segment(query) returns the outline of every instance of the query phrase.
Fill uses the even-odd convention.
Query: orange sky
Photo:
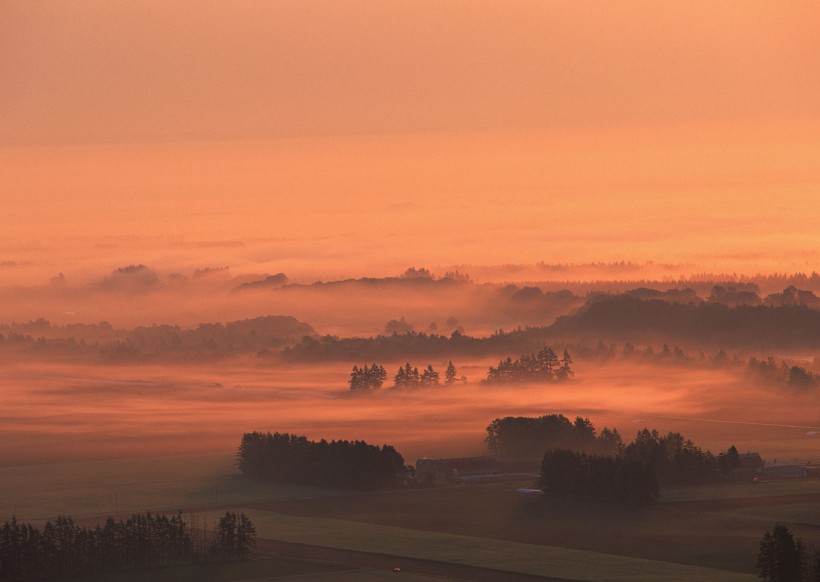
[[[417,264],[655,260],[742,271],[814,270],[820,261],[820,69],[816,63],[820,6],[813,2],[589,1],[435,2],[268,1],[222,2],[168,0],[138,2],[4,0],[0,8],[0,258],[23,266],[0,270],[0,279],[102,271],[138,261],[169,270],[226,264],[245,271],[283,271],[297,275],[382,273]]]

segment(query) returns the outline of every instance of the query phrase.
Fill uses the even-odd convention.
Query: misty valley
[[[109,576],[149,567],[172,573],[212,564],[251,564],[246,558],[272,550],[295,561],[286,568],[306,568],[301,557],[367,566],[378,538],[405,540],[379,552],[405,559],[413,572],[474,578],[462,561],[515,580],[537,575],[572,580],[607,579],[614,559],[636,579],[752,579],[763,533],[785,544],[814,543],[819,494],[820,364],[813,356],[820,343],[819,279],[814,275],[739,281],[712,279],[599,283],[477,283],[457,270],[441,276],[413,267],[396,277],[294,284],[282,273],[247,280],[226,278],[225,270],[166,278],[147,267],[131,265],[93,284],[37,290],[79,304],[101,297],[99,323],[38,318],[0,323],[3,418],[0,446],[0,515],[8,522],[0,541],[4,579],[36,579],[80,573]],[[187,323],[183,320],[126,322],[160,300],[171,306],[189,297],[222,313],[266,313],[243,319]],[[513,556],[534,544],[548,553],[505,563],[484,557],[489,542],[508,544]],[[112,544],[137,536],[129,528],[145,531],[145,544],[172,534],[183,546],[141,546],[139,552]],[[463,549],[446,557],[429,553],[441,536],[457,536]],[[584,555],[585,569],[555,566],[550,553]],[[815,572],[813,545],[800,550],[802,572]],[[785,531],[771,529],[797,512],[804,517]],[[92,554],[64,554],[69,544],[87,544]],[[21,562],[22,548],[37,559],[38,568]],[[321,537],[339,527],[345,542]],[[298,550],[307,540],[325,549]],[[486,504],[494,510],[477,514],[472,509]],[[723,540],[712,544],[703,527]],[[128,318],[111,307],[128,305]],[[268,575],[258,563],[250,570]]]

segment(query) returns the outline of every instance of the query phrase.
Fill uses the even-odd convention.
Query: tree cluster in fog
[[[770,356],[764,360],[759,360],[754,357],[750,358],[747,365],[748,374],[753,378],[770,384],[787,386],[799,389],[817,387],[820,382],[818,375],[811,372],[800,366],[787,364],[783,359],[779,362]]]
[[[386,445],[381,447],[367,444],[363,441],[334,440],[329,442],[325,440],[311,441],[305,437],[286,433],[269,433],[253,432],[243,434],[237,455],[239,469],[248,476],[280,483],[291,483],[347,489],[377,489],[387,487],[394,483],[397,475],[404,468],[404,459],[392,446]]]
[[[491,452],[501,459],[525,458],[544,455],[542,465],[542,487],[549,480],[559,479],[559,483],[549,482],[546,491],[561,496],[572,495],[635,502],[651,501],[656,496],[658,486],[699,484],[714,482],[722,478],[733,478],[740,467],[738,452],[733,446],[716,457],[710,451],[705,451],[678,433],[670,432],[665,435],[645,428],[638,432],[634,441],[625,445],[618,431],[604,428],[599,434],[589,419],[578,417],[572,422],[561,414],[553,414],[540,417],[507,417],[495,419],[487,428],[486,442]],[[629,482],[643,492],[632,500],[628,491],[617,492],[604,490],[607,479],[615,479],[626,487]],[[551,466],[552,462],[560,463],[562,468]],[[577,480],[574,488],[571,480]]]
[[[400,366],[393,379],[392,389],[407,389],[438,386],[441,384],[441,377],[439,372],[429,365],[421,371],[407,362],[404,366]],[[387,377],[387,371],[383,366],[374,363],[371,367],[366,364],[362,367],[354,364],[348,383],[351,391],[358,392],[379,390]],[[451,385],[457,382],[466,383],[466,377],[459,378],[457,370],[451,360],[444,373],[444,385]]]
[[[538,417],[507,417],[494,419],[487,427],[485,441],[490,451],[501,459],[540,457],[546,450],[554,448],[565,448],[577,451],[610,455],[622,454],[624,444],[617,429],[604,428],[599,435],[589,419],[578,417],[571,421],[561,414],[551,414]]]
[[[500,362],[496,367],[490,367],[484,382],[490,384],[532,383],[547,382],[555,380],[567,380],[574,376],[574,372],[571,368],[572,359],[568,351],[564,350],[562,358],[559,360],[553,349],[547,345],[536,354],[525,354],[513,361],[510,356]]]

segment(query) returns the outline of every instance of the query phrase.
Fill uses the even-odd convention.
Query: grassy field
[[[758,543],[764,531],[783,521],[808,542],[820,541],[820,480],[775,481],[758,485],[743,483],[665,490],[659,503],[649,509],[571,501],[556,502],[517,493],[515,489],[532,483],[516,482],[357,494],[306,487],[275,485],[242,478],[227,455],[189,455],[185,456],[49,464],[0,469],[0,518],[8,518],[16,511],[18,518],[39,521],[63,513],[90,523],[117,510],[121,514],[137,511],[191,511],[207,524],[227,509],[248,508],[264,537],[286,541],[342,547],[387,554],[404,555],[539,573],[558,568],[552,575],[565,578],[579,561],[598,573],[643,572],[645,580],[658,576],[661,570],[684,579],[692,579],[689,567],[720,570],[722,576],[754,574]],[[443,548],[443,554],[429,553],[431,548]]]
[[[437,535],[446,534],[536,546],[568,549],[647,560],[727,570],[744,574],[754,574],[759,541],[765,531],[779,521],[786,523],[809,542],[820,540],[818,499],[804,496],[809,488],[807,482],[785,482],[769,491],[781,494],[770,497],[739,497],[731,502],[714,500],[721,492],[720,488],[699,488],[691,492],[690,498],[709,500],[683,503],[660,503],[648,509],[565,500],[555,501],[516,493],[514,483],[393,492],[335,498],[331,497],[261,503],[256,508],[295,516],[363,523]],[[263,513],[259,519],[269,519]]]
[[[340,492],[304,486],[276,485],[244,478],[233,465],[232,455],[201,455],[159,457],[44,464],[0,468],[0,520],[9,520],[13,514],[22,520],[41,521],[63,514],[79,518],[147,511],[169,511],[207,506],[228,506],[275,499],[321,496]]]
[[[616,582],[647,580],[658,582],[678,582],[699,580],[750,581],[756,578],[748,574],[681,564],[620,556],[605,553],[444,533],[318,517],[294,516],[253,508],[247,508],[261,537],[299,543],[396,556],[410,557],[445,563],[463,564],[486,569],[583,581],[604,580]]]
[[[200,582],[206,580],[210,582],[229,582],[255,580],[294,576],[298,576],[299,581],[313,578],[330,580],[339,579],[339,576],[350,572],[351,568],[342,565],[278,557],[225,563],[215,563],[179,566],[115,573],[108,573],[90,576],[80,576],[67,579],[66,582],[143,582],[147,580],[154,582]]]
[[[771,480],[765,483],[754,484],[749,481],[737,483],[718,484],[698,487],[681,487],[664,489],[659,500],[660,503],[671,503],[689,501],[717,500],[764,497],[813,494],[820,494],[820,479],[784,479],[782,480]]]

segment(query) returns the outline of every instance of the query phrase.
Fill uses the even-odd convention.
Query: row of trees
[[[404,366],[400,367],[394,377],[393,388],[410,388],[441,385],[440,374],[430,365],[420,373],[418,369],[407,362]],[[384,367],[375,363],[370,366],[366,364],[361,368],[356,365],[352,369],[348,383],[351,391],[368,391],[380,389],[387,377],[387,373]],[[458,371],[450,360],[444,375],[444,384],[450,385],[460,381],[465,383],[466,377],[458,378]]]
[[[0,527],[0,580],[36,580],[206,561],[214,559],[244,558],[255,544],[256,532],[250,519],[244,514],[225,513],[208,543],[207,530],[190,529],[180,512],[171,516],[148,513],[135,514],[126,520],[115,521],[110,516],[104,524],[91,528],[76,524],[71,517],[59,516],[54,522],[48,521],[42,530],[29,524],[21,524],[14,518]]]
[[[689,485],[713,482],[719,479],[721,475],[728,475],[737,468],[738,460],[737,450],[732,446],[727,453],[723,453],[717,457],[699,447],[679,433],[673,432],[662,435],[657,431],[645,428],[637,433],[635,440],[624,448],[623,456],[652,467],[661,485]]]
[[[549,382],[555,380],[566,380],[575,375],[571,368],[572,359],[566,348],[560,361],[551,347],[545,347],[536,354],[526,354],[515,360],[509,357],[500,361],[497,367],[489,367],[485,383],[498,384],[541,382]]]
[[[404,467],[404,459],[392,446],[386,445],[381,447],[367,444],[363,441],[310,441],[306,437],[282,433],[251,432],[243,435],[237,456],[239,469],[248,476],[281,483],[292,483],[349,489],[375,489],[387,487],[394,483],[398,474]]]
[[[540,488],[548,496],[563,498],[567,497],[588,498],[604,501],[613,501],[638,505],[651,503],[658,497],[659,491],[658,484],[653,468],[634,459],[618,456],[591,455],[567,449],[554,449],[545,453],[541,467]]]

